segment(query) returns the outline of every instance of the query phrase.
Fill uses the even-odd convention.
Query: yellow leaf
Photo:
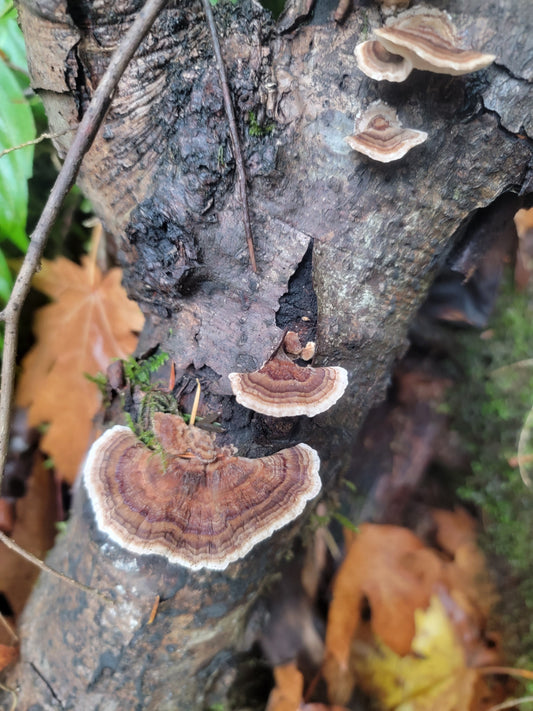
[[[463,649],[455,635],[453,626],[439,597],[434,595],[427,610],[415,610],[415,633],[410,652],[404,656],[398,655],[376,638],[372,644],[354,643],[352,651],[352,667],[357,675],[361,688],[378,699],[386,711],[469,711],[478,677],[477,671],[466,667]]]
[[[433,551],[425,548],[421,540],[410,531],[399,526],[365,524],[360,525],[358,534],[354,536],[343,563],[333,584],[333,597],[329,612],[326,636],[326,658],[324,666],[324,677],[327,681],[330,700],[340,704],[346,703],[350,697],[354,683],[348,662],[352,641],[363,623],[365,604],[369,608],[371,631],[398,654],[406,653],[410,648],[415,630],[414,617],[415,609],[428,606],[435,582],[440,577],[442,566],[441,561]]]
[[[113,358],[125,358],[134,350],[137,340],[135,333],[142,329],[144,319],[138,306],[128,298],[121,284],[121,269],[113,269],[104,274],[86,257],[79,266],[63,257],[51,262],[44,262],[42,271],[34,278],[34,286],[56,300],[37,312],[34,327],[37,342],[22,362],[22,375],[18,384],[16,399],[20,406],[29,407],[28,418],[30,426],[46,422],[50,424],[41,443],[42,448],[52,457],[61,477],[70,483],[74,481],[82,459],[90,443],[92,420],[100,405],[100,397],[97,387],[86,379],[85,373],[92,375],[105,370]]]

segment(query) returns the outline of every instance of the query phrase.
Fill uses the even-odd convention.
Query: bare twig
[[[70,132],[78,130],[74,128],[69,128],[62,131],[55,133],[43,133],[38,137],[32,140],[23,143],[16,146],[10,147],[0,151],[0,159],[5,155],[32,145],[35,145],[47,139],[52,139],[60,137]]]
[[[525,697],[510,699],[506,701],[490,707],[487,711],[505,711],[503,710],[508,709],[517,708],[518,704],[529,703],[533,703],[533,696],[525,696]]]
[[[0,622],[2,625],[6,630],[11,638],[15,643],[19,643],[19,639],[18,636],[7,621],[2,613],[0,613]]]
[[[480,674],[485,675],[507,675],[523,679],[533,680],[533,670],[524,669],[500,666],[488,666],[486,667],[478,667],[477,669]]]
[[[38,558],[21,547],[2,532],[0,530],[0,541],[6,545],[11,550],[19,555],[44,572],[54,576],[71,586],[86,593],[97,596],[109,603],[114,602],[111,598],[96,589],[85,585],[48,566]]]
[[[31,280],[38,267],[48,235],[57,216],[63,200],[74,181],[84,155],[90,147],[111,101],[115,89],[128,63],[167,0],[147,0],[112,57],[82,120],[36,227],[32,235],[26,256],[16,280],[8,303],[0,315],[0,319],[5,322],[4,350],[1,376],[2,388],[0,395],[0,488],[7,454],[10,415],[13,390],[19,316],[30,287]]]
[[[5,686],[4,684],[0,683],[0,689],[1,689],[7,692],[12,695],[12,703],[9,709],[9,711],[15,711],[17,706],[18,699],[17,694],[14,690],[9,687]]]
[[[197,387],[196,390],[192,408],[190,413],[189,426],[194,426],[197,414],[200,398],[201,391],[201,387],[200,382],[198,378],[196,378]]]
[[[248,201],[246,172],[231,96],[224,63],[215,23],[209,0],[202,0],[203,6],[211,36],[223,95],[225,110],[228,121],[231,140],[237,169],[239,190],[242,204],[244,230],[248,246],[250,262],[253,272],[257,272]]]

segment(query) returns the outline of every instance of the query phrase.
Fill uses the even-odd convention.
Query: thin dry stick
[[[198,378],[196,379],[197,386],[190,416],[189,422],[189,426],[194,426],[197,414],[199,403],[201,391],[201,387],[200,382]]]
[[[481,675],[507,675],[517,677],[517,678],[533,680],[533,670],[522,669],[502,666],[488,666],[486,667],[478,667],[477,670]]]
[[[63,200],[74,181],[84,155],[91,145],[110,103],[115,89],[128,63],[167,0],[147,0],[112,57],[82,120],[36,227],[32,235],[26,256],[16,280],[8,303],[0,315],[0,320],[5,321],[4,349],[1,375],[2,387],[0,395],[0,490],[7,453],[10,415],[13,392],[18,326],[21,310],[30,287],[31,280],[38,267],[48,235],[54,222],[57,217]]]
[[[527,703],[533,703],[533,696],[520,697],[522,698],[509,699],[506,701],[498,704],[489,708],[487,711],[503,711],[506,709],[510,709],[515,708],[518,704]]]
[[[525,454],[529,444],[531,430],[533,426],[533,407],[529,412],[527,416],[520,432],[517,450],[517,460],[520,474],[523,481],[526,486],[531,488],[532,482],[525,465],[529,455]]]
[[[0,684],[0,688],[9,693],[12,695],[12,704],[9,710],[10,711],[15,711],[17,706],[18,699],[16,691],[8,687],[1,683]]]
[[[69,128],[62,131],[55,133],[43,133],[37,138],[9,148],[0,151],[0,159],[5,155],[17,150],[33,145],[35,145],[41,142],[46,139],[52,139],[60,137],[68,133],[77,130],[74,128]]]
[[[2,625],[6,630],[14,642],[18,643],[19,639],[17,635],[10,625],[7,621],[2,613],[0,613],[0,622]]]
[[[22,548],[10,538],[0,531],[0,542],[4,543],[11,550],[27,560],[42,571],[56,577],[71,586],[79,590],[89,594],[98,596],[107,602],[113,603],[112,599],[103,593],[94,588],[85,585],[48,566],[38,558]]]
[[[231,140],[237,169],[239,189],[242,206],[244,230],[248,247],[250,262],[253,272],[257,272],[248,201],[246,172],[230,91],[220,45],[213,14],[211,9],[210,0],[202,0],[203,6],[211,36],[223,95],[225,110],[228,121]]]

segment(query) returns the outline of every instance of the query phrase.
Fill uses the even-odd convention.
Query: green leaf
[[[0,0],[0,49],[7,57],[11,65],[21,70],[27,75],[28,72],[24,39],[16,19],[16,11],[11,0]],[[25,81],[25,86],[29,85],[29,76]]]
[[[0,248],[0,300],[5,304],[9,299],[12,290],[13,280],[11,273],[4,254]]]
[[[26,226],[28,195],[27,181],[32,172],[33,158],[33,146],[29,146],[0,156],[0,239],[7,239],[23,251],[27,248]],[[35,127],[31,109],[14,74],[4,61],[0,59],[0,152],[8,148],[20,145],[35,138]]]

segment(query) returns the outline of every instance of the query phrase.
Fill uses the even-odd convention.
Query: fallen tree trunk
[[[278,27],[261,7],[250,0],[218,1],[215,12],[245,154],[258,272],[250,269],[221,88],[200,3],[170,2],[127,70],[104,125],[84,163],[80,182],[116,243],[129,295],[139,302],[147,318],[138,352],[161,348],[175,364],[182,406],[187,407],[196,376],[203,384],[202,414],[215,413],[226,431],[219,440],[237,445],[240,455],[261,456],[302,441],[318,449],[324,486],[332,486],[352,466],[349,445],[369,408],[383,397],[394,361],[405,351],[407,329],[435,274],[475,213],[505,191],[530,191],[532,118],[527,110],[527,95],[532,77],[528,0],[514,0],[498,5],[471,0],[451,0],[446,7],[473,46],[499,55],[496,64],[473,76],[451,77],[415,72],[401,85],[369,81],[356,67],[352,49],[364,33],[382,23],[377,7],[357,8],[340,28],[331,20],[334,5],[319,1],[309,16],[290,3]],[[18,688],[20,709],[80,708],[203,709],[224,698],[235,673],[235,654],[250,606],[272,578],[299,525],[281,531],[223,572],[192,573],[155,556],[132,556],[97,532],[83,486],[79,486],[69,528],[49,556],[49,564],[113,597],[113,604],[70,589],[52,578],[40,578],[21,624],[22,658],[8,683]],[[96,2],[50,0],[20,5],[34,85],[44,99],[53,132],[76,124],[118,40],[140,2],[125,0],[109,11]],[[349,373],[348,392],[332,410],[315,418],[275,419],[246,411],[232,398],[227,373],[258,368],[273,352],[288,327],[317,342],[317,362],[346,367]],[[404,124],[427,131],[430,139],[398,163],[377,164],[351,151],[344,140],[359,109],[379,97],[396,108]],[[148,620],[157,595],[162,599],[153,623]]]

